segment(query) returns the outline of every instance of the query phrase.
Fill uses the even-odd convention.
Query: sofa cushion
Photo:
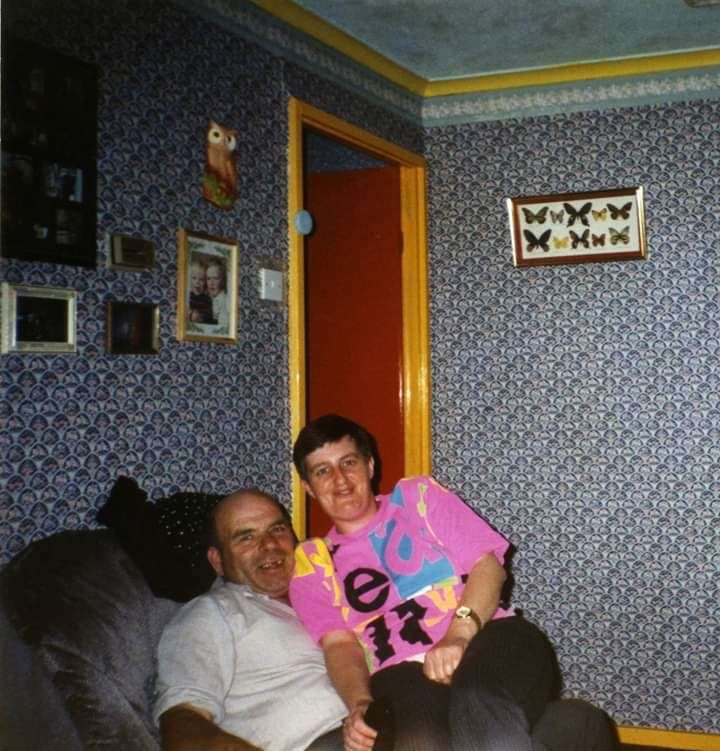
[[[206,591],[216,576],[206,558],[205,521],[210,510],[222,496],[214,494],[194,493],[179,493],[154,503],[148,501],[147,495],[132,478],[120,477],[113,487],[107,501],[98,513],[98,521],[114,531],[119,541],[143,573],[153,593],[157,596],[184,602]]]
[[[158,749],[157,736],[150,714],[154,686],[156,647],[164,625],[179,606],[174,602],[155,598],[140,571],[110,532],[103,530],[64,531],[34,543],[4,567],[0,574],[0,599],[7,618],[17,635],[32,651],[42,671],[57,692],[75,728],[84,748]],[[33,700],[4,691],[3,696],[18,702]]]
[[[215,573],[207,560],[207,520],[211,511],[223,496],[216,494],[208,494],[197,492],[180,492],[166,498],[159,499],[156,503],[159,526],[176,555],[182,562],[184,572],[195,585],[197,589],[191,596],[196,596],[206,591],[215,579]]]

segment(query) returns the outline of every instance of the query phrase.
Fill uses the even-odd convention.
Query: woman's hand
[[[368,751],[373,748],[374,742],[378,732],[364,722],[365,713],[369,705],[363,702],[355,706],[343,723],[343,738],[345,751]]]
[[[486,553],[473,566],[468,577],[460,604],[470,606],[482,623],[487,623],[498,608],[502,587],[506,579],[506,573],[493,553]],[[425,655],[424,673],[427,678],[445,684],[449,683],[469,643],[478,631],[478,626],[472,618],[453,618],[444,637],[435,644]]]
[[[347,630],[337,630],[326,633],[321,639],[320,643],[323,648],[327,670],[333,685],[349,710],[349,714],[343,724],[343,738],[345,751],[368,751],[373,748],[377,732],[364,721],[364,716],[372,701],[369,672],[363,651],[354,632]]]
[[[477,629],[474,622],[454,621],[449,628],[445,636],[434,645],[425,655],[423,671],[426,677],[434,681],[445,684],[449,684],[456,669]]]

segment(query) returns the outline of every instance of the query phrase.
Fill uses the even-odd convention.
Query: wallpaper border
[[[528,117],[653,104],[720,98],[720,65],[709,70],[707,68],[670,73],[657,76],[646,75],[551,86],[537,86],[497,92],[444,96],[425,100],[423,107],[423,122],[426,127]]]

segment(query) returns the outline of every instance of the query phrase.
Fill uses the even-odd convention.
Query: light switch
[[[260,299],[265,300],[269,300],[281,302],[283,300],[284,282],[284,274],[277,270],[262,268],[259,273],[260,277],[259,289],[260,293]]]

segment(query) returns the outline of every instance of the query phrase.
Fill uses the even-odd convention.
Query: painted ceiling
[[[403,68],[430,81],[512,72],[555,66],[720,48],[720,5],[692,7],[684,0],[490,0],[293,0],[294,4],[302,7]]]

